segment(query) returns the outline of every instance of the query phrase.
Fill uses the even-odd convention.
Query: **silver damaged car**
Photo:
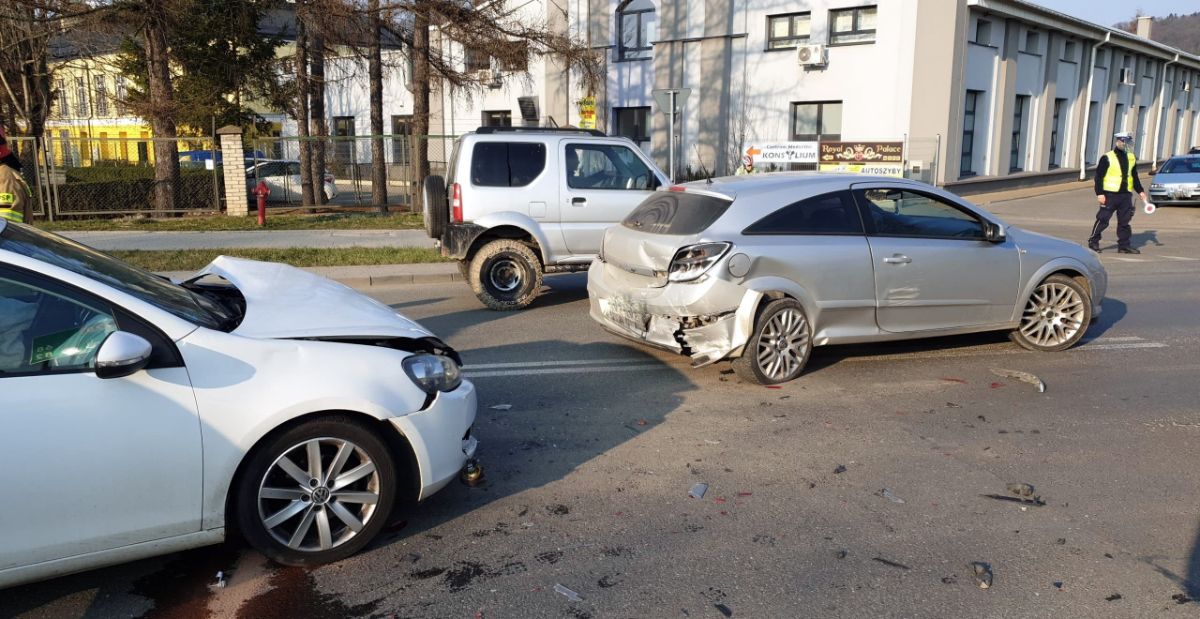
[[[791,381],[801,373],[814,346],[907,339],[1009,329],[1017,344],[1038,351],[1061,351],[1076,344],[1100,309],[1108,277],[1096,254],[1070,242],[1013,227],[955,195],[921,183],[899,179],[853,175],[782,173],[694,182],[655,192],[618,225],[606,230],[600,254],[589,268],[590,316],[614,334],[691,357],[696,367],[728,359],[741,378],[763,385]]]

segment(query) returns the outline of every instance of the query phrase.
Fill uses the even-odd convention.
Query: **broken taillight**
[[[451,219],[453,223],[463,223],[463,210],[461,186],[458,182],[452,185],[451,204]]]

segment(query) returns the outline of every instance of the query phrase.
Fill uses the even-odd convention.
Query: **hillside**
[[[1179,15],[1173,14],[1163,17],[1155,17],[1151,31],[1151,40],[1194,54],[1200,55],[1200,12],[1188,15]],[[1118,23],[1114,27],[1125,31],[1136,32],[1136,19],[1126,22]]]

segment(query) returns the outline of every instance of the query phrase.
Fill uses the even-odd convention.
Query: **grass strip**
[[[219,215],[191,216],[158,219],[148,218],[86,219],[33,222],[35,226],[50,231],[144,231],[148,232],[171,231],[239,231],[270,230],[363,230],[418,229],[423,227],[422,215],[415,213],[399,213],[384,215],[373,213],[333,213],[309,215],[275,215],[268,213],[265,227],[259,227],[255,216],[237,217]]]
[[[220,255],[225,255],[263,261],[284,263],[299,267],[356,266],[450,262],[436,250],[427,248],[398,247],[392,248],[354,247],[342,248],[319,248],[298,247],[290,248],[191,249],[171,250],[119,250],[105,252],[111,255],[153,272],[199,270]]]

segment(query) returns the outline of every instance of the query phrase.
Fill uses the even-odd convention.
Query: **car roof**
[[[919,187],[922,184],[906,179],[891,177],[845,173],[835,173],[807,171],[781,172],[736,176],[729,176],[688,182],[681,185],[689,190],[698,190],[720,194],[733,198],[746,197],[770,193],[787,188],[803,188],[806,192],[817,193],[847,189],[853,184],[877,182],[893,183]]]

